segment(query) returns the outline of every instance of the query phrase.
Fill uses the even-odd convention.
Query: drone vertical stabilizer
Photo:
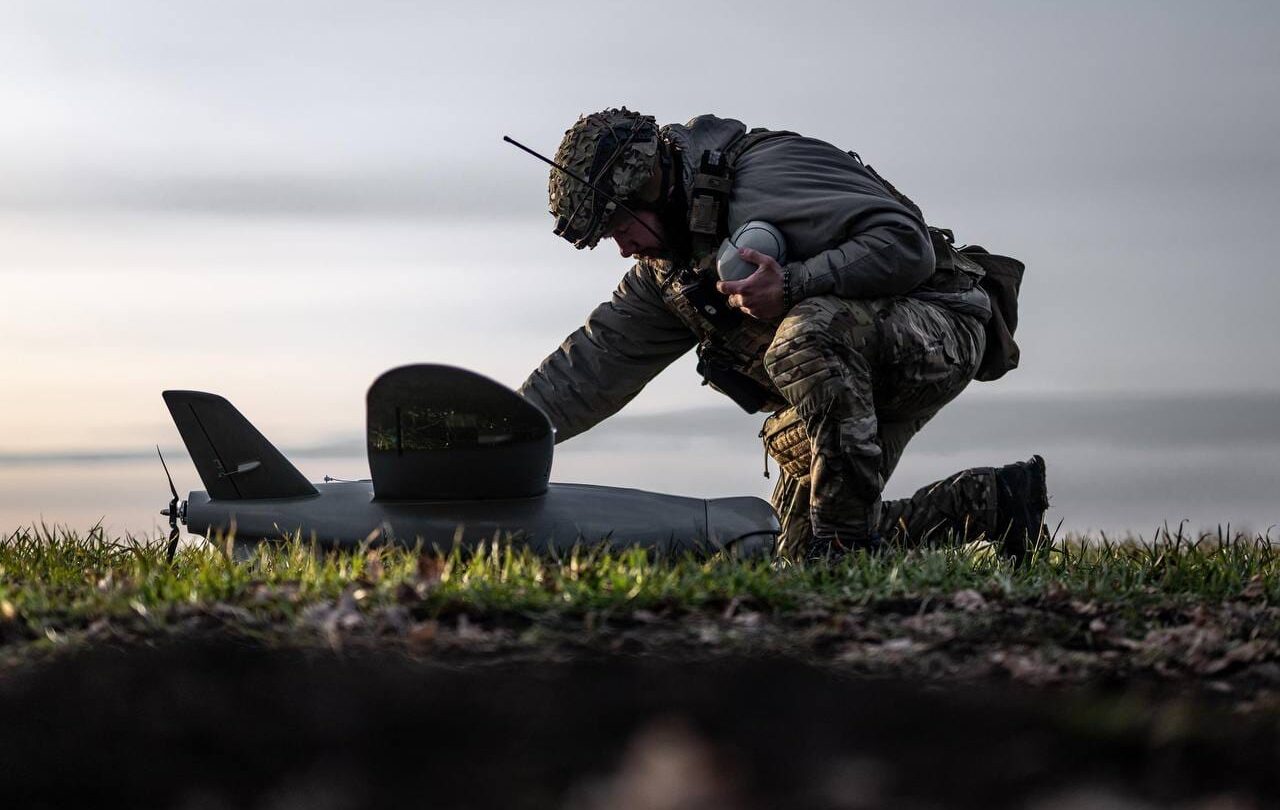
[[[209,393],[190,391],[165,391],[163,397],[210,498],[216,500],[247,500],[304,497],[318,494],[314,486],[225,398]]]

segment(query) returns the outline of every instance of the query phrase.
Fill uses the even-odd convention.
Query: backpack
[[[992,253],[977,245],[968,245],[957,250],[982,267],[985,275],[978,282],[991,300],[992,315],[985,325],[986,345],[975,379],[982,381],[996,380],[1019,365],[1020,350],[1014,338],[1018,317],[1018,298],[1025,265],[1016,259]]]

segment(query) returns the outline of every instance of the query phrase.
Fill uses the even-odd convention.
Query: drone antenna
[[[503,140],[513,145],[605,197],[647,230],[666,248],[666,241],[658,232],[645,222],[629,207],[615,196],[605,191],[596,184],[512,138],[508,135],[504,135]]]

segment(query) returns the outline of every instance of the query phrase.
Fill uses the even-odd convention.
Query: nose
[[[625,228],[620,227],[614,229],[610,235],[616,244],[622,257],[627,258],[631,256],[634,252],[634,243],[630,238]]]

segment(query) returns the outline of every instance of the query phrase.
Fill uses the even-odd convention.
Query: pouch
[[[773,414],[765,421],[760,434],[764,441],[765,450],[786,474],[802,481],[807,481],[810,473],[810,444],[803,421],[793,408],[787,408]]]
[[[1019,365],[1020,350],[1014,338],[1018,320],[1018,296],[1025,267],[1023,263],[1013,258],[990,253],[980,246],[970,245],[959,249],[959,252],[982,267],[984,274],[979,283],[988,296],[992,306],[992,315],[985,325],[986,346],[974,379],[988,381],[998,379]]]

